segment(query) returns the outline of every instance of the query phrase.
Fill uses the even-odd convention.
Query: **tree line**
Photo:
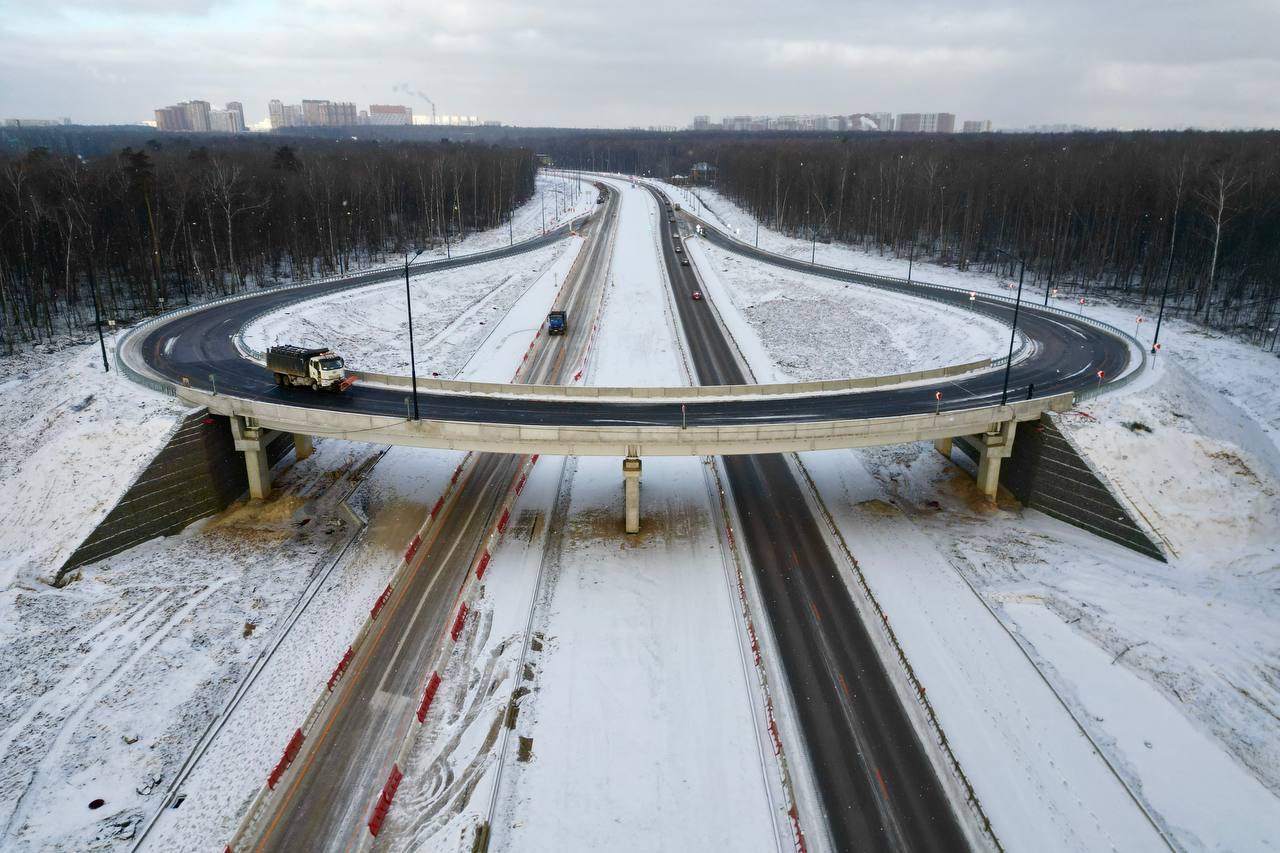
[[[710,183],[765,224],[794,236],[855,244],[873,251],[971,269],[1018,271],[1008,254],[1025,261],[1027,283],[1074,297],[1102,293],[1122,303],[1155,309],[1167,289],[1166,311],[1273,345],[1280,320],[1280,133],[1139,132],[1127,133],[932,135],[858,134],[750,139],[722,134],[637,134],[630,138],[567,138],[545,143],[561,164],[589,168],[617,168],[664,177],[692,177]],[[698,162],[713,167],[690,176]]]
[[[7,353],[21,344],[81,333],[94,319],[94,294],[102,317],[123,321],[163,308],[288,280],[300,280],[385,261],[405,247],[429,248],[455,240],[468,231],[496,227],[533,194],[538,165],[532,152],[518,147],[471,144],[245,140],[200,144],[180,139],[148,142],[99,156],[52,152],[42,147],[0,156],[0,339]]]

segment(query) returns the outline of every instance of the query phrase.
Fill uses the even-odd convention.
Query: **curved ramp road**
[[[536,399],[418,390],[424,420],[513,425],[578,426],[724,426],[736,424],[790,424],[932,413],[936,406],[932,387],[913,386],[799,396],[649,401]],[[357,384],[342,394],[332,395],[276,386],[266,368],[244,358],[234,345],[233,335],[256,315],[298,300],[296,289],[265,292],[160,321],[138,331],[142,339],[125,347],[126,360],[142,359],[135,367],[176,385],[186,379],[194,389],[213,390],[212,373],[219,395],[299,407],[404,417],[406,390]],[[1010,401],[1024,398],[1029,384],[1034,383],[1037,398],[1095,387],[1100,369],[1111,382],[1128,368],[1131,351],[1122,336],[1085,321],[1023,305],[1018,327],[1034,345],[1034,353],[1015,364],[1010,373]],[[1002,368],[943,382],[950,388],[940,408],[949,411],[998,405],[1004,380]],[[1006,302],[979,298],[972,308],[966,293],[930,290],[932,299],[1011,323],[1013,307]],[[358,285],[395,278],[395,271],[315,286],[308,295],[322,296]],[[851,272],[819,268],[818,272],[829,277],[911,293],[911,289]],[[454,263],[473,263],[526,250],[520,246]],[[773,264],[788,260],[763,253],[761,259]],[[741,252],[742,245],[725,240],[726,247]],[[425,269],[448,268],[433,263]]]

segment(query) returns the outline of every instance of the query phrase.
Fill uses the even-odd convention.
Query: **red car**
[[[692,294],[692,299],[695,301],[702,301],[702,295],[700,291],[694,291]]]

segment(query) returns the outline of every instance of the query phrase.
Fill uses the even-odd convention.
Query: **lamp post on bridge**
[[[410,356],[412,409],[412,420],[419,420],[419,408],[416,381],[416,362],[414,348],[414,343],[410,281],[410,263],[423,253],[424,249],[418,249],[411,258],[407,249],[405,253],[405,277]]]
[[[1012,324],[1008,357],[1006,363],[1001,400],[1001,406],[1007,405],[1008,391],[1012,359],[1017,328],[1021,297],[1025,272],[1025,260],[1006,251],[996,248],[996,252],[1018,262],[1020,267],[1018,287]]]

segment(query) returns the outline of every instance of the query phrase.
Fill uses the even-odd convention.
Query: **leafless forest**
[[[291,142],[265,140],[259,143],[191,144],[149,143],[90,158],[38,148],[0,158],[0,347],[5,351],[60,335],[77,335],[94,321],[94,293],[103,318],[126,321],[158,309],[285,280],[309,278],[387,260],[403,247],[430,247],[470,230],[499,226],[533,192],[536,164],[532,153],[521,148],[466,144]]]

